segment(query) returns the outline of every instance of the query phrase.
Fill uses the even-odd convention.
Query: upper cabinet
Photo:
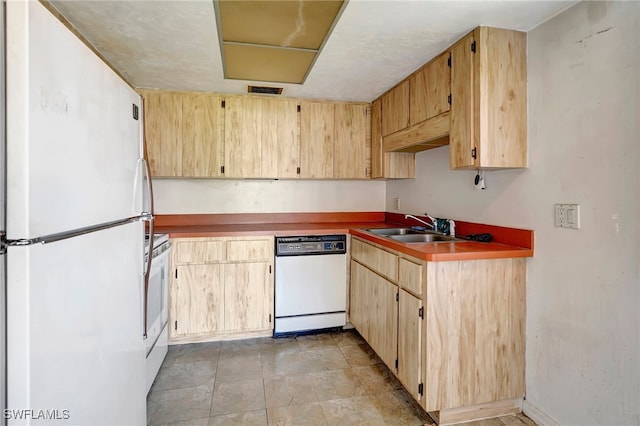
[[[300,176],[303,178],[313,178],[320,179],[333,177],[333,156],[334,116],[332,104],[321,102],[301,101],[300,130],[300,151],[301,169]]]
[[[182,177],[218,177],[222,175],[222,168],[224,152],[223,141],[223,119],[222,100],[220,96],[202,94],[182,95]]]
[[[144,96],[144,124],[147,156],[152,176],[171,177],[177,177],[182,176],[182,96],[170,93],[151,93]]]
[[[445,112],[449,111],[450,107],[449,101],[451,76],[450,71],[450,56],[449,52],[445,52],[430,62],[422,68],[410,76],[409,79],[411,89],[409,99],[410,125],[414,125],[423,121],[437,116]]]
[[[450,167],[454,169],[477,169],[520,168],[527,167],[526,68],[526,33],[485,27],[479,27],[452,47],[451,52],[451,74],[452,96],[450,142]]]
[[[297,109],[297,102],[289,100],[281,100],[239,97],[225,97],[225,124],[224,141],[225,163],[224,176],[230,178],[264,178],[297,177],[297,172],[299,161],[299,142],[297,128],[298,124]]]
[[[450,97],[450,78],[449,53],[445,52],[426,64],[393,88],[381,96],[382,106],[382,125],[383,151],[404,152],[413,153],[448,144]]]
[[[217,95],[172,93],[147,91],[142,93],[144,97],[146,149],[152,176],[159,177],[218,177],[222,175],[223,155],[223,119],[222,98]]]
[[[382,137],[386,136],[405,128],[409,127],[410,117],[410,84],[409,80],[405,80],[381,96],[382,104]]]
[[[255,96],[176,93],[141,90],[145,103],[145,120],[146,146],[152,177],[178,177],[303,179],[369,179],[371,174],[371,122],[368,103],[315,101]]]
[[[381,103],[382,152],[415,152],[450,144],[450,168],[455,169],[490,169],[527,167],[526,72],[526,34],[521,32],[479,26],[471,33],[415,72],[378,99]],[[372,126],[372,155],[373,175],[377,177],[384,158],[376,149],[376,137]]]
[[[368,163],[368,152],[369,144],[367,139],[370,118],[368,115],[368,108],[366,104],[336,103],[334,107],[334,178],[345,179],[367,179],[370,175],[370,166]]]
[[[370,148],[368,105],[363,103],[350,103],[301,101],[300,106],[300,177],[316,179],[367,179],[370,174],[370,160],[369,156]]]

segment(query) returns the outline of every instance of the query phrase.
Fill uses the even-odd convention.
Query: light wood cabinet
[[[424,382],[422,374],[422,325],[424,321],[424,312],[421,298],[415,296],[403,289],[399,290],[398,316],[398,369],[397,374],[400,381],[409,392],[417,401],[421,401],[423,393]]]
[[[409,107],[410,115],[409,125],[413,125],[446,112],[450,110],[449,98],[450,92],[450,69],[449,64],[450,52],[445,52],[437,57],[422,68],[409,77],[410,85]]]
[[[368,146],[367,135],[367,118],[368,110],[367,105],[363,104],[338,103],[334,105],[334,158],[333,177],[337,179],[365,179],[369,177],[370,173],[370,168],[367,162],[367,150]]]
[[[526,259],[504,259],[426,262],[357,238],[352,237],[350,321],[397,376],[402,384],[423,408],[430,412],[444,424],[469,420],[488,415],[500,415],[519,411],[524,393],[524,335]]]
[[[349,295],[350,299],[349,308],[349,320],[354,326],[365,340],[370,341],[369,330],[370,306],[369,295],[369,287],[366,280],[369,276],[367,268],[352,260],[350,264],[350,288]]]
[[[146,149],[151,175],[155,177],[177,177],[182,176],[182,105],[183,96],[171,93],[157,93],[151,92],[144,94],[144,116]]]
[[[229,263],[224,265],[224,331],[236,332],[266,330],[271,328],[273,299],[273,288],[270,281],[271,270],[272,266],[267,262],[252,262],[248,263]]]
[[[411,178],[415,178],[415,153],[384,152],[381,127],[382,109],[382,102],[380,98],[374,101],[371,106],[371,178],[386,178],[390,179]]]
[[[471,169],[518,168],[527,166],[526,73],[526,33],[515,31],[484,27],[480,27],[451,47],[451,77],[452,95],[450,141],[450,168],[455,169]]]
[[[367,179],[370,174],[370,142],[368,129],[367,104],[306,101],[300,101],[300,177],[315,179]]]
[[[182,177],[222,177],[222,166],[224,161],[223,122],[222,98],[216,95],[190,94],[182,97]]]
[[[334,128],[334,109],[332,104],[320,102],[302,101],[300,106],[301,110],[300,119],[301,123],[300,128],[300,159],[301,167],[300,177],[305,178],[333,178],[334,152],[333,146]]]
[[[180,238],[173,240],[172,265],[174,270],[170,287],[169,300],[170,336],[171,340],[192,341],[207,339],[213,339],[231,334],[272,331],[273,325],[273,237],[261,237]]]
[[[224,151],[223,138],[223,119],[222,98],[216,95],[202,94],[190,94],[166,92],[141,91],[145,100],[144,109],[146,149],[152,176],[157,177],[221,177]]]
[[[386,93],[382,95],[382,137],[386,136],[409,126],[410,118],[409,104],[410,94],[410,84],[409,80],[404,80]]]
[[[222,264],[192,264],[176,266],[171,295],[172,302],[176,305],[172,311],[173,327],[170,328],[172,336],[200,335],[213,333],[224,330],[224,312],[219,309],[222,304],[224,293],[224,284],[222,274]]]
[[[227,96],[225,100],[225,178],[250,178],[261,177],[265,178],[296,177],[298,168],[299,148],[297,106],[297,101]]]
[[[368,285],[367,291],[369,298],[369,344],[373,348],[380,358],[390,369],[395,370],[395,364],[397,356],[398,305],[396,299],[398,291],[398,286],[369,270],[366,267],[364,271],[365,278]]]
[[[391,90],[380,97],[382,104],[382,148],[383,152],[406,153],[413,153],[441,146],[448,144],[450,97],[450,80],[449,53],[445,52],[420,68]]]

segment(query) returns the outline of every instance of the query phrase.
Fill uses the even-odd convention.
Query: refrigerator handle
[[[146,263],[144,273],[144,286],[143,321],[144,325],[143,338],[146,339],[148,332],[148,322],[147,318],[148,306],[148,296],[151,267],[153,257],[154,235],[154,214],[153,195],[150,171],[147,160],[141,159],[144,165],[146,185],[146,205],[148,208],[148,212],[142,212],[147,215],[149,240],[149,245],[146,258]]]

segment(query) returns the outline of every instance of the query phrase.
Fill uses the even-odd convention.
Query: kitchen
[[[154,179],[155,208],[157,214],[180,214],[344,212],[374,212],[425,213],[457,220],[535,230],[536,243],[535,256],[527,261],[526,376],[525,412],[541,424],[638,424],[638,225],[634,219],[638,216],[638,102],[638,4],[581,2],[528,32],[528,169],[485,172],[485,190],[477,190],[473,182],[476,171],[449,170],[449,147],[443,147],[416,154],[416,179],[380,181],[305,180],[289,181]],[[560,203],[581,204],[581,231],[554,227],[553,205]],[[396,77],[391,85],[408,75],[411,70]],[[602,147],[603,139],[614,146]]]

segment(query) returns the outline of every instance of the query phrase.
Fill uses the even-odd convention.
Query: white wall
[[[385,211],[385,181],[323,181],[261,180],[195,180],[157,179],[153,181],[156,213],[162,214],[231,213],[319,212],[356,211]]]
[[[640,109],[640,2],[582,2],[531,31],[528,38],[529,170],[487,172],[487,190],[475,190],[472,181],[475,172],[448,171],[448,147],[418,154],[416,181],[387,182],[387,210],[391,210],[393,197],[400,197],[400,210],[502,225],[535,229],[535,255],[528,263],[527,304],[526,395],[529,412],[546,415],[546,422],[567,425],[640,425],[640,234],[638,222],[640,218]],[[555,228],[553,222],[554,203],[580,203],[582,230]]]

